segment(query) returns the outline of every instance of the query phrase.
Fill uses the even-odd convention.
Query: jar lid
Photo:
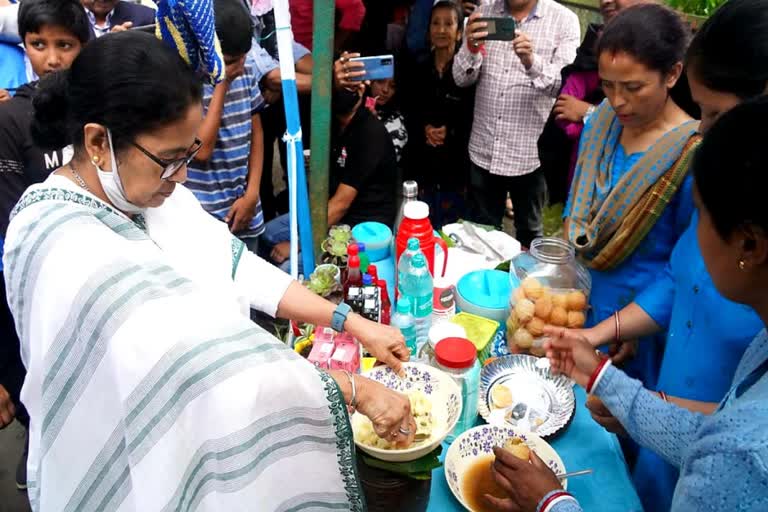
[[[469,303],[480,308],[491,309],[504,309],[508,307],[508,302],[511,291],[510,280],[507,273],[497,270],[477,270],[466,274],[457,282],[457,290],[460,296]],[[475,310],[470,312],[477,314]]]
[[[437,343],[435,350],[435,356],[438,363],[445,367],[458,369],[471,367],[475,361],[477,356],[476,348],[474,344],[468,340],[463,338],[446,338]]]

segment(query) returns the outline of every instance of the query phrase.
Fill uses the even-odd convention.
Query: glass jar
[[[450,442],[467,430],[474,427],[477,419],[479,389],[481,368],[477,356],[475,344],[464,338],[447,338],[440,341],[435,347],[435,358],[438,368],[450,375],[460,387],[462,396],[462,410],[457,423],[452,432],[445,439]]]
[[[585,322],[591,288],[591,277],[587,269],[576,260],[574,247],[567,240],[551,237],[533,239],[529,252],[522,253],[511,260],[509,273],[511,286],[510,313],[506,323],[508,349],[513,353],[521,353],[543,356],[543,330],[546,325],[560,326],[571,328],[582,328]]]

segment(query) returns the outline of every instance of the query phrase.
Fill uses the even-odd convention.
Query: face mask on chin
[[[112,142],[111,131],[107,129],[111,166],[112,172],[102,170],[97,164],[93,163],[97,171],[98,178],[105,193],[112,204],[121,211],[127,214],[136,214],[143,213],[146,209],[133,204],[127,199],[118,170],[114,149]]]

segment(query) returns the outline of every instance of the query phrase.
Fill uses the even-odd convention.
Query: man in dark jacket
[[[155,24],[155,11],[149,7],[122,0],[81,0],[87,12],[91,27],[91,38],[96,38],[110,32],[125,30],[130,28]]]
[[[0,257],[11,210],[27,187],[46,179],[51,172],[65,163],[71,156],[71,151],[66,148],[42,149],[32,141],[30,131],[33,115],[32,99],[36,89],[36,82],[20,87],[12,99],[0,104]],[[69,68],[90,36],[90,28],[85,12],[77,0],[25,0],[20,6],[18,20],[19,32],[34,72],[40,77]],[[20,356],[20,345],[6,296],[0,260],[0,429],[11,423],[15,417],[22,425],[27,426],[29,418],[19,398],[25,372]],[[16,481],[18,489],[26,489],[26,449],[17,469]]]

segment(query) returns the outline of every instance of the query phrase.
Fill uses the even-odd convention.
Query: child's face
[[[386,105],[393,97],[396,91],[396,85],[394,79],[389,79],[375,80],[371,82],[371,92],[373,97],[377,98],[377,105]]]
[[[430,42],[435,49],[455,48],[456,42],[461,39],[461,33],[459,29],[457,16],[455,10],[451,8],[444,8],[440,7],[432,12],[429,31]]]
[[[28,32],[25,36],[24,45],[32,67],[35,73],[41,77],[48,73],[67,69],[71,66],[72,62],[82,49],[82,42],[70,31],[64,27],[53,25],[42,25],[38,32]]]

